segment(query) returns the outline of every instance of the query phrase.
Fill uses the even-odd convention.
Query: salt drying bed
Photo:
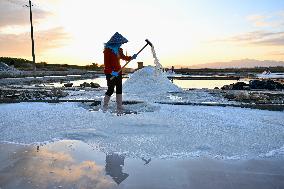
[[[0,141],[12,142],[25,144],[51,142],[55,140],[64,139],[80,140],[103,152],[116,152],[123,153],[129,157],[147,157],[162,158],[166,159],[171,158],[189,158],[202,157],[230,159],[271,158],[283,157],[284,153],[284,112],[276,112],[236,108],[222,107],[205,107],[183,106],[159,105],[160,109],[153,112],[146,112],[135,115],[127,115],[119,117],[114,114],[89,111],[75,103],[48,104],[46,103],[22,103],[18,104],[4,104],[0,105]]]
[[[162,71],[162,67],[157,58],[153,47],[152,49],[156,67],[149,66],[135,72],[123,85],[124,100],[135,100],[144,102],[135,106],[138,114],[118,116],[109,112],[105,113],[101,111],[89,111],[86,107],[76,103],[62,103],[58,104],[36,103],[0,104],[0,141],[29,144],[50,142],[63,139],[83,141],[95,149],[107,153],[117,152],[129,157],[139,158],[146,157],[166,159],[175,158],[189,158],[202,157],[222,159],[280,158],[284,157],[284,112],[276,112],[227,107],[179,106],[155,104],[156,101],[195,101],[199,99],[209,101],[224,101],[205,92],[201,94],[187,93],[170,82]],[[70,93],[69,98],[91,99],[89,98],[102,99],[102,92],[97,93],[91,92]],[[174,95],[176,93],[186,95],[186,98]]]

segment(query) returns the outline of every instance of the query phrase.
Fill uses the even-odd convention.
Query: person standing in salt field
[[[129,41],[127,39],[117,32],[116,32],[105,45],[104,48],[104,72],[106,76],[107,84],[108,88],[106,93],[105,94],[103,105],[103,111],[105,112],[107,111],[110,98],[114,92],[114,87],[116,87],[116,96],[117,110],[117,114],[120,115],[123,113],[122,102],[122,72],[118,72],[121,68],[120,61],[120,59],[127,61],[129,61],[133,59],[136,59],[137,55],[135,54],[132,56],[128,56],[124,55],[123,51],[122,47],[121,49],[122,44],[126,43]],[[114,75],[114,79],[111,80],[111,79]]]

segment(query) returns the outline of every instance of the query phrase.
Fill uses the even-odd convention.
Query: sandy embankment
[[[93,149],[85,143],[77,141],[60,141],[43,146],[40,146],[37,151],[37,146],[26,146],[11,144],[0,144],[0,188],[4,189],[17,188],[27,189],[34,188],[141,188],[211,188],[225,189],[230,188],[256,188],[260,189],[279,188],[284,188],[284,160],[255,160],[233,161],[203,159],[187,160],[164,160],[143,158],[141,159],[131,159],[123,157],[123,155],[111,154],[106,155]]]

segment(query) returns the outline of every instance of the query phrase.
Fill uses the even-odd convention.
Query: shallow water
[[[187,89],[189,88],[200,89],[205,88],[209,89],[213,89],[216,87],[221,88],[222,86],[232,84],[240,81],[238,81],[234,80],[173,80],[173,83],[178,86],[178,87]],[[85,82],[89,82],[88,83],[92,82],[100,84],[101,87],[107,87],[105,76],[100,76],[100,77],[93,79],[87,79],[81,80],[71,81],[74,85],[75,86],[81,86],[79,85]],[[56,87],[60,87],[64,85],[59,83],[58,83],[54,83],[52,84]],[[248,83],[248,81],[246,80],[239,80],[241,81],[240,82],[244,82]],[[124,77],[123,82],[123,83],[128,79]]]
[[[284,180],[283,160],[266,160],[232,161],[203,159],[189,160],[163,160],[145,157],[139,158],[128,158],[124,154],[112,153],[104,153],[97,151],[89,145],[80,141],[68,140],[64,140],[37,147],[35,146],[24,146],[12,144],[6,144],[0,143],[0,188],[10,189],[19,188],[23,189],[44,188],[76,188],[123,189],[131,189],[135,188],[140,189],[150,188],[161,189],[170,189],[174,188],[178,189],[191,188],[210,189],[214,188],[223,189],[232,189],[247,188],[269,189],[276,188],[283,188]]]
[[[228,85],[239,82],[243,82],[248,83],[248,81],[246,80],[173,80],[173,83],[182,88],[186,88],[201,89],[205,88],[209,89],[213,89],[216,87],[220,88],[224,86],[224,85]]]

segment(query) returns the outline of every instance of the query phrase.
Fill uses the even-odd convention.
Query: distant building
[[[143,63],[144,62],[137,62],[138,64],[138,69],[140,69],[144,68]]]

